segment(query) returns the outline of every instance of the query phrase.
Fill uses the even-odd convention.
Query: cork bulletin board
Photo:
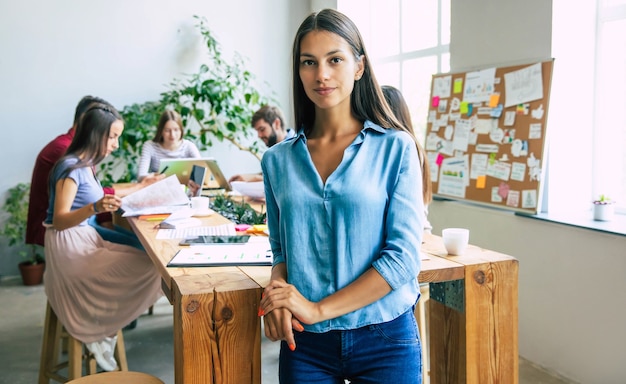
[[[540,209],[546,150],[546,124],[553,64],[552,60],[500,68],[493,67],[473,71],[433,75],[425,145],[431,168],[433,192],[436,197],[461,200],[528,213],[537,213]]]

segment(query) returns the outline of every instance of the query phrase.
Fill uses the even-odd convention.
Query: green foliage
[[[593,202],[595,204],[601,205],[612,204],[613,202],[611,198],[607,195],[601,194],[598,199]]]
[[[234,200],[234,198],[223,195],[218,195],[212,199],[211,208],[218,213],[237,224],[248,224],[252,225],[257,224],[264,224],[266,219],[266,213],[259,213],[243,200],[239,201]]]
[[[30,191],[30,183],[19,183],[7,191],[7,197],[4,203],[3,210],[9,215],[5,222],[0,234],[8,239],[8,246],[16,247],[24,245],[26,233],[26,227],[28,211],[28,203]],[[28,261],[33,264],[45,261],[44,260],[41,247],[37,245],[30,245],[26,245],[27,250],[22,250],[18,253]]]
[[[201,65],[197,72],[172,81],[165,92],[161,93],[160,100],[126,106],[120,111],[125,121],[125,129],[120,141],[120,148],[102,163],[99,171],[101,180],[106,184],[117,182],[128,182],[136,179],[138,161],[143,143],[153,138],[160,115],[165,109],[174,109],[180,113],[185,127],[185,137],[195,142],[201,151],[214,144],[214,140],[221,142],[228,141],[241,150],[248,151],[260,159],[260,149],[255,138],[256,133],[251,126],[252,115],[263,105],[275,103],[274,99],[265,96],[255,87],[253,74],[245,69],[244,60],[236,54],[231,63],[223,59],[220,45],[209,29],[204,18],[194,16],[197,22],[196,26],[203,38],[207,52],[206,62]]]

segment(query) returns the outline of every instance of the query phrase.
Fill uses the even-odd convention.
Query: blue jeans
[[[88,221],[89,225],[95,228],[98,233],[104,240],[109,241],[115,243],[127,245],[134,247],[143,251],[145,250],[143,246],[137,237],[134,233],[124,228],[116,225],[114,230],[103,226],[97,223],[96,217],[94,214]]]
[[[372,325],[352,330],[330,331],[325,333],[295,332],[296,350],[292,352],[284,341],[281,342],[279,365],[279,378],[281,384],[303,384],[307,383],[326,384],[344,384],[344,380],[348,380],[352,384],[422,384],[421,343],[413,311],[408,311],[390,322]]]

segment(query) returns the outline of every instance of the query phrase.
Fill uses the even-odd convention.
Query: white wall
[[[521,356],[560,375],[582,383],[623,383],[626,377],[626,353],[623,348],[626,343],[626,310],[624,295],[626,291],[626,237],[518,216],[502,211],[455,202],[432,202],[429,218],[437,235],[443,228],[460,226],[471,229],[470,241],[474,244],[514,256],[519,259],[519,343]],[[453,72],[470,68],[496,66],[540,60],[551,57],[552,1],[538,0],[519,1],[468,0],[452,0],[451,68]],[[566,127],[548,127],[561,130]],[[557,63],[555,71],[560,71]]]
[[[291,77],[291,47],[296,28],[311,8],[308,0],[295,1],[285,0],[237,0],[231,1],[189,0],[174,1],[160,0],[112,0],[104,2],[57,0],[52,2],[39,0],[0,1],[0,107],[2,119],[2,149],[0,153],[0,196],[4,197],[6,190],[18,182],[30,180],[33,164],[39,150],[58,134],[66,132],[71,125],[76,104],[83,95],[90,94],[100,96],[120,109],[129,104],[156,100],[172,79],[197,71],[203,57],[202,40],[195,27],[194,14],[206,17],[210,28],[224,49],[224,58],[230,58],[235,50],[248,60],[248,68],[261,84],[267,81],[291,124],[292,109],[290,101]],[[209,149],[207,154],[218,158],[227,176],[241,172],[260,171],[260,164],[252,155],[242,154],[228,144]],[[17,256],[7,253],[2,239],[0,243],[0,275],[17,274]]]

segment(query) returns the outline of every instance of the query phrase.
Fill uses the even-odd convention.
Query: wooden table
[[[465,256],[447,256],[440,237],[428,234],[424,240],[423,249],[429,259],[423,261],[419,282],[430,282],[429,321],[431,383],[518,383],[518,261],[513,257],[469,245]],[[178,248],[178,240],[156,240],[155,222],[129,218],[129,223],[162,275],[164,292],[174,307],[174,336],[175,380],[176,384],[232,384],[261,383],[261,324],[257,313],[263,287],[269,283],[270,266],[185,268],[167,268],[167,264]],[[226,219],[218,215],[203,219],[207,226],[228,223]]]

